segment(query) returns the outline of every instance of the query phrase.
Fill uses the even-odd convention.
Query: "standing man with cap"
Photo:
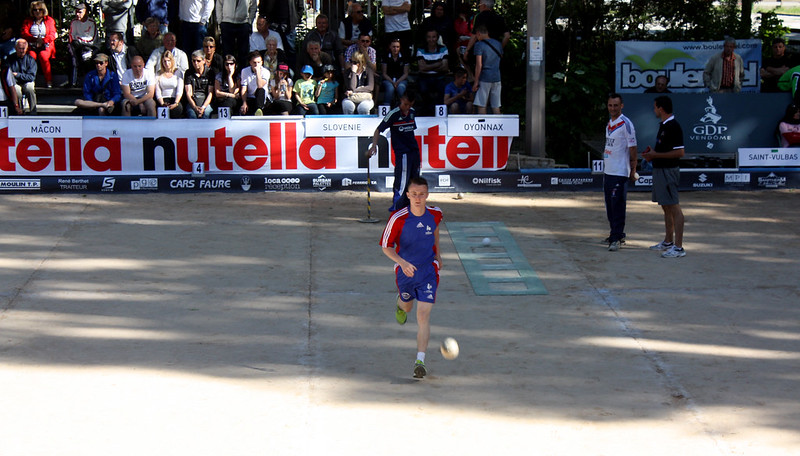
[[[628,181],[635,181],[637,157],[637,146],[636,135],[633,123],[622,113],[623,103],[622,96],[616,93],[611,93],[608,98],[607,107],[610,118],[605,131],[606,143],[604,153],[604,188],[606,212],[610,227],[610,234],[606,240],[609,251],[617,251],[625,241],[626,205]]]

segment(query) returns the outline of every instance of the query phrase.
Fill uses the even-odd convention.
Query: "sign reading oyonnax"
[[[519,123],[518,116],[506,115],[487,115],[483,116],[463,115],[452,115],[447,117],[447,134],[453,136],[508,136],[515,137],[519,136]]]
[[[372,116],[354,116],[332,115],[330,116],[310,116],[306,117],[305,121],[306,137],[371,137],[382,119],[383,118]]]
[[[741,167],[800,167],[800,149],[794,148],[740,148],[738,152],[738,165]]]
[[[346,137],[310,137],[305,134],[304,121],[267,118],[248,120],[199,120],[185,119],[165,120],[139,119],[122,122],[108,117],[83,120],[82,136],[51,138],[27,135],[15,137],[9,134],[8,121],[0,118],[0,173],[10,176],[127,174],[159,174],[192,173],[194,163],[203,162],[206,173],[263,173],[352,172],[367,167],[363,152],[369,146],[370,138]],[[445,118],[417,118],[416,136],[420,146],[423,170],[499,170],[506,166],[513,137],[499,135],[487,137],[461,136],[445,136]],[[382,137],[372,171],[389,171],[393,168],[388,138]]]
[[[82,118],[58,117],[13,117],[8,120],[9,132],[9,136],[16,137],[66,138],[75,137],[80,137],[82,132]]]

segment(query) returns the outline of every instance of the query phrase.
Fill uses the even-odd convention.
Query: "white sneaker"
[[[682,248],[677,247],[673,245],[668,250],[664,251],[661,255],[662,258],[677,258],[686,256],[686,251]]]
[[[608,251],[614,252],[619,250],[620,248],[621,242],[619,241],[614,241],[609,244]]]
[[[668,242],[662,241],[660,243],[650,246],[649,249],[653,250],[666,251],[673,247],[675,245],[671,242],[667,243]]]

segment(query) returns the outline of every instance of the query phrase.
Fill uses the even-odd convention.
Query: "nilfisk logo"
[[[706,141],[705,147],[710,150],[715,147],[715,141],[730,141],[732,138],[730,134],[728,125],[722,122],[723,116],[716,109],[712,95],[705,99],[707,104],[704,109],[704,114],[699,118],[699,123],[695,123],[692,129],[692,134],[689,135],[689,139],[693,141]]]

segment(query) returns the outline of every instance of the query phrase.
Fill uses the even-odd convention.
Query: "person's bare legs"
[[[665,225],[668,218],[671,226],[667,228],[667,233],[671,238],[674,232],[674,245],[679,248],[681,248],[684,229],[685,219],[679,204],[664,206],[665,216]]]
[[[670,244],[674,242],[674,224],[673,215],[668,206],[662,205],[661,207],[664,214],[665,232],[664,242]]]

